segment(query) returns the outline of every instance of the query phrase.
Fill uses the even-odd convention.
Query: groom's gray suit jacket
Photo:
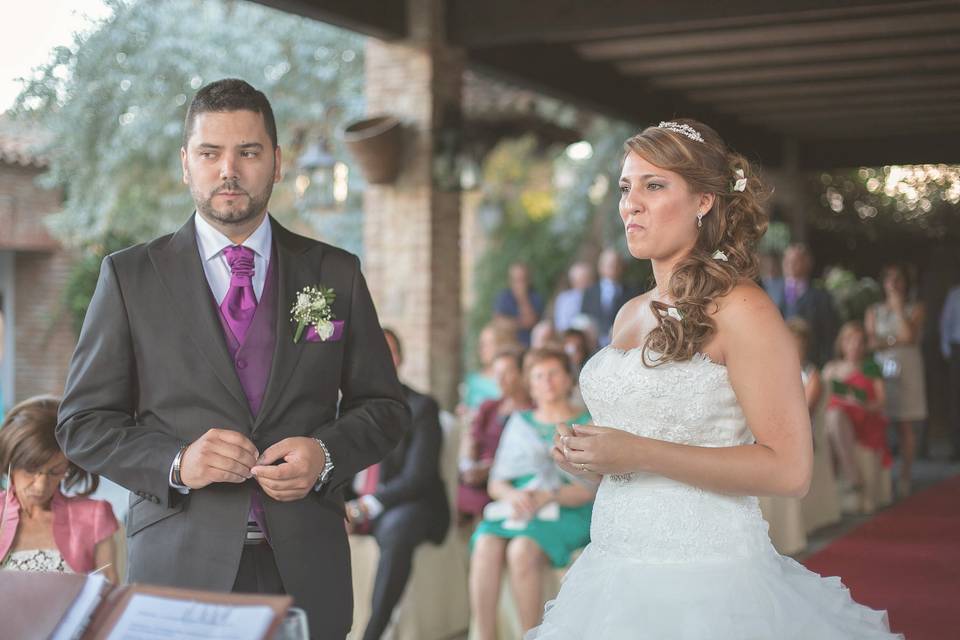
[[[103,475],[132,491],[127,526],[130,581],[227,591],[232,588],[242,552],[253,480],[241,484],[219,483],[182,495],[169,487],[170,465],[182,444],[193,442],[212,427],[233,429],[249,437],[260,451],[289,436],[319,436],[328,447],[335,469],[327,486],[295,502],[277,502],[264,495],[266,518],[277,565],[286,589],[308,613],[314,634],[342,638],[350,627],[352,608],[349,556],[340,489],[362,469],[384,458],[409,427],[409,413],[357,257],[337,248],[293,234],[271,219],[277,275],[276,343],[269,380],[259,415],[252,415],[229,353],[197,248],[193,216],[177,233],[107,256],[73,356],[56,434],[67,456],[86,470]],[[294,343],[290,311],[297,293],[306,286],[321,286],[335,289],[334,315],[346,323],[341,341]]]

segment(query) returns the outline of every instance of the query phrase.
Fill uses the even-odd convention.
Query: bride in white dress
[[[823,578],[773,550],[755,495],[803,496],[809,487],[812,456],[810,426],[796,349],[775,305],[752,281],[758,265],[754,247],[766,228],[766,217],[759,204],[761,183],[745,158],[729,151],[714,130],[690,119],[652,126],[627,141],[621,179],[620,212],[632,256],[651,260],[657,286],[623,306],[613,327],[613,342],[584,366],[579,383],[596,427],[558,427],[553,456],[564,470],[600,481],[592,517],[591,543],[568,572],[557,599],[547,604],[543,624],[528,633],[527,640],[811,640],[892,638],[885,613],[855,603],[838,577]]]

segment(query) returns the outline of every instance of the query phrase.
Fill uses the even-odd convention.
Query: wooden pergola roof
[[[642,126],[675,116],[692,116],[713,125],[735,148],[771,166],[786,164],[804,169],[903,163],[960,163],[960,0],[751,0],[658,2],[647,0],[446,0],[447,37],[451,44],[467,51],[468,64]],[[388,40],[405,38],[409,32],[406,0],[257,0],[265,4]]]

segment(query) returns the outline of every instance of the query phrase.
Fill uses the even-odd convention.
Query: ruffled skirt
[[[607,553],[590,544],[567,573],[557,598],[547,604],[543,624],[526,635],[524,640],[866,640],[904,638],[890,632],[886,612],[858,605],[838,577],[825,578],[770,550],[749,558],[725,561],[666,563],[640,562],[621,555]]]

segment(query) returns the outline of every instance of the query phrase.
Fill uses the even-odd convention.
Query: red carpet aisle
[[[810,569],[825,576],[839,575],[857,601],[874,608],[888,609],[892,630],[905,634],[907,640],[944,640],[960,637],[960,476],[956,476],[917,494],[874,518],[806,560],[805,565]]]

